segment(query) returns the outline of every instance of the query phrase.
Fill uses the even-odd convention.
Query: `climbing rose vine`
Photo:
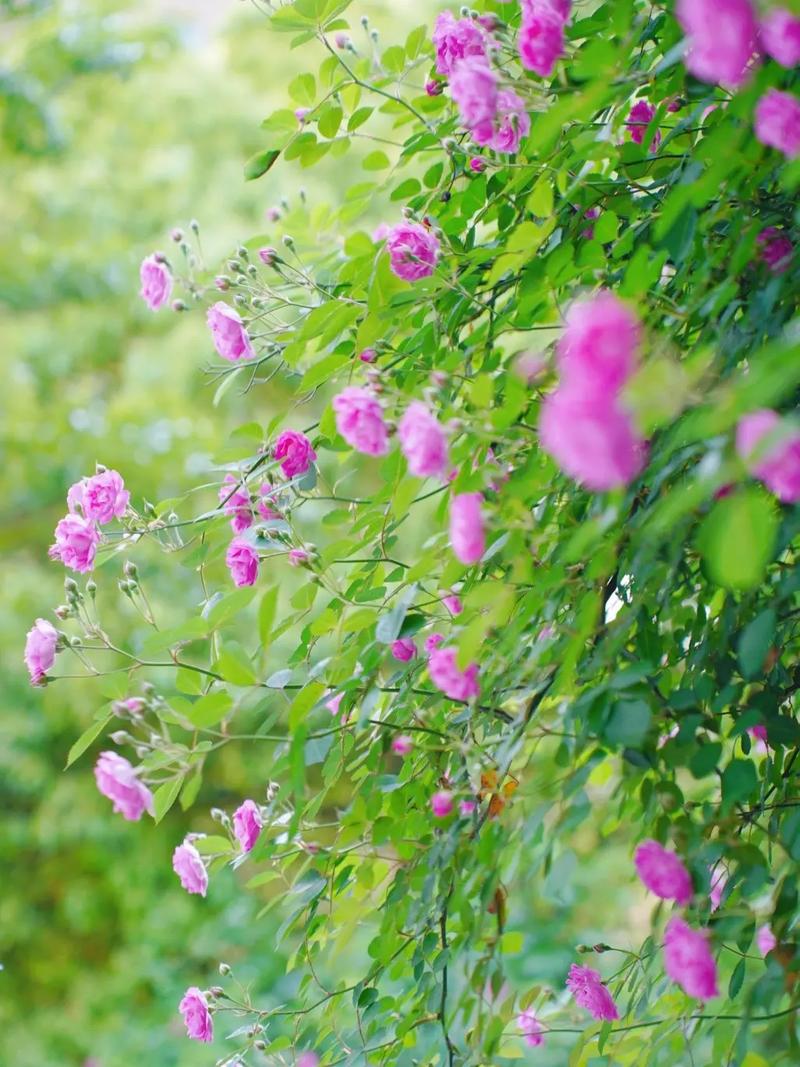
[[[130,497],[123,472],[99,467],[68,488],[50,556],[69,571],[53,620],[35,617],[24,651],[33,686],[79,672],[104,676],[106,698],[69,755],[70,764],[98,742],[94,774],[108,811],[172,837],[170,809],[178,800],[196,828],[173,844],[174,889],[202,910],[226,867],[280,917],[288,980],[272,995],[256,999],[229,963],[199,974],[178,1005],[189,1039],[211,1044],[218,1064],[500,1065],[524,1057],[547,1064],[788,1064],[798,1047],[798,672],[800,447],[796,189],[800,180],[799,7],[738,0],[526,0],[433,12],[428,23],[391,45],[344,0],[265,4],[264,52],[288,42],[317,66],[288,84],[286,104],[263,122],[264,148],[245,164],[245,177],[289,189],[299,168],[346,160],[356,180],[332,209],[299,196],[268,212],[269,234],[246,239],[210,274],[197,247],[176,230],[174,252],[145,256],[139,296],[155,314],[171,308],[203,320],[221,420],[231,385],[274,411],[276,395],[290,398],[271,421],[232,428],[230,455],[177,498],[158,504]],[[236,746],[261,747],[263,773],[226,807],[208,810],[203,771]],[[120,590],[149,631],[127,648],[104,628],[102,601]],[[147,584],[166,583],[179,564],[196,579],[192,600],[156,619]],[[244,939],[263,956],[257,927]]]

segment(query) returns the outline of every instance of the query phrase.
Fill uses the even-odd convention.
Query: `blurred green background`
[[[280,386],[247,396],[230,389],[216,408],[207,374],[212,352],[202,312],[151,314],[138,297],[138,263],[155,248],[180,258],[169,231],[199,219],[205,261],[214,266],[240,241],[261,232],[273,244],[303,218],[298,186],[306,185],[309,206],[336,200],[353,176],[328,160],[309,175],[284,163],[259,182],[244,183],[241,164],[264,144],[258,123],[277,106],[287,106],[286,83],[314,58],[289,51],[253,5],[235,0],[152,0],[130,4],[106,0],[0,0],[0,161],[5,195],[0,206],[0,439],[2,568],[0,754],[0,1063],[23,1067],[124,1067],[139,1062],[165,1067],[209,1064],[225,1051],[223,1025],[213,1051],[186,1041],[176,1007],[185,986],[214,984],[218,961],[227,960],[258,997],[279,1000],[291,995],[276,937],[280,916],[255,917],[262,902],[236,889],[243,875],[218,873],[207,901],[183,894],[171,869],[170,852],[188,829],[206,828],[209,807],[232,805],[269,777],[262,753],[227,750],[212,762],[193,814],[174,809],[162,825],[124,823],[96,792],[91,769],[98,745],[65,773],[66,754],[104,699],[101,684],[84,680],[31,690],[21,659],[25,634],[37,616],[48,617],[63,597],[63,568],[46,560],[52,529],[64,511],[65,489],[100,462],[121,470],[136,501],[169,498],[212,479],[214,462],[238,454],[229,433],[250,418],[264,424],[281,408]],[[592,894],[599,878],[628,850],[602,849],[589,867],[570,851],[570,878],[562,871],[522,905],[534,950],[516,960],[515,985],[563,977],[574,943],[610,935],[593,927]],[[349,13],[352,26],[366,13],[388,41],[398,38],[441,6],[418,0],[410,4],[356,4]],[[198,598],[195,575],[175,565],[165,586],[156,579],[170,561],[137,555],[157,611]],[[103,570],[99,600],[104,625],[121,640],[133,639],[142,622],[116,588],[119,557]],[[618,943],[637,940],[647,918],[633,892],[619,901]],[[537,1061],[557,1065],[563,1055],[556,1043]],[[575,847],[595,850],[590,831]],[[266,212],[277,205],[282,217],[270,223]]]

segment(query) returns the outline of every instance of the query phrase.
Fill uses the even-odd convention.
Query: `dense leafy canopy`
[[[332,1064],[504,1064],[525,1055],[544,1064],[790,1063],[796,1054],[798,866],[796,663],[798,640],[797,500],[736,446],[737,425],[761,408],[782,413],[768,444],[792,442],[798,385],[797,256],[775,268],[758,239],[767,228],[791,238],[800,165],[754,136],[754,112],[771,87],[792,94],[797,75],[767,57],[733,90],[690,75],[675,5],[625,0],[574,3],[553,77],[538,77],[520,64],[516,36],[526,4],[479,3],[489,65],[531,118],[511,120],[517,152],[496,151],[453,103],[459,72],[434,73],[433,18],[389,46],[339,0],[301,0],[267,8],[272,46],[319,65],[290,79],[285,104],[263,122],[263,145],[244,166],[246,179],[290,184],[301,168],[334,164],[356,178],[333,207],[311,201],[234,248],[218,270],[206,269],[196,225],[151,263],[154,297],[166,279],[181,317],[208,317],[217,350],[211,403],[230,438],[201,476],[175,470],[168,500],[143,487],[102,522],[95,573],[69,578],[53,677],[97,671],[96,717],[70,751],[70,764],[98,746],[129,758],[152,793],[155,838],[180,846],[176,809],[187,811],[190,835],[175,868],[202,910],[233,866],[241,895],[263,910],[246,912],[254,959],[191,978],[213,1011],[217,1062]],[[543,414],[565,382],[573,302],[593,300],[610,290],[642,326],[635,365],[612,390],[594,394],[581,467],[597,470],[618,405],[633,420],[637,462],[607,490],[569,467],[544,431]],[[410,405],[421,402],[446,432],[447,466],[436,477],[417,472],[404,427]],[[657,903],[634,848],[651,838],[681,857],[691,891]],[[682,920],[712,955],[714,994],[699,994],[667,953]],[[565,981],[570,964],[596,969],[617,1007],[595,1022],[592,996]],[[236,757],[250,774],[211,811],[203,780]],[[127,642],[118,638],[99,606],[119,594],[144,620]],[[254,994],[250,976],[277,953],[285,956],[286,980]],[[254,416],[233,428],[226,405],[244,391]],[[418,244],[403,268],[394,244],[410,227]],[[644,135],[629,115],[639,100],[652,104]],[[249,838],[233,810],[254,799]],[[558,424],[571,442],[583,431],[577,415]]]

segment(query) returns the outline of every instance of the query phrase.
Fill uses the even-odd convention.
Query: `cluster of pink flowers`
[[[556,63],[564,54],[564,31],[571,12],[571,0],[521,0],[522,10],[522,19],[519,33],[518,44],[521,63],[527,69],[544,78],[550,78],[554,71]]]
[[[130,496],[118,472],[101,468],[94,476],[83,479],[70,488],[67,495],[68,514],[57,524],[55,531],[55,542],[49,550],[50,559],[59,559],[65,566],[81,574],[93,570],[97,549],[102,536],[98,527],[123,516],[127,509]]]
[[[783,422],[778,413],[767,408],[753,412],[741,419],[736,430],[736,448],[739,455],[753,475],[759,478],[783,503],[795,503],[800,500],[800,431]],[[772,444],[768,443],[770,438],[776,438]]]
[[[644,464],[646,448],[620,398],[620,392],[637,367],[641,333],[639,322],[631,310],[610,291],[601,291],[596,297],[574,304],[567,316],[565,331],[556,349],[561,385],[544,400],[539,422],[540,442],[567,474],[591,490],[600,491],[628,484],[641,470]]]
[[[642,145],[647,128],[657,113],[655,106],[645,100],[638,100],[631,108],[626,124],[632,141],[637,144]],[[656,128],[654,135],[649,147],[649,153],[656,153],[662,139],[661,132]]]
[[[24,660],[27,667],[32,685],[40,685],[44,683],[47,673],[54,665],[59,641],[59,634],[49,621],[40,618],[35,620],[34,625],[27,635],[24,653]]]
[[[140,276],[141,286],[140,295],[151,310],[156,311],[166,304],[171,294],[172,288],[172,276],[164,256],[160,253],[154,253],[143,260],[140,267]]]
[[[154,812],[152,792],[139,779],[140,771],[132,766],[126,759],[111,751],[107,751],[100,754],[94,769],[95,778],[99,792],[112,801],[113,811],[120,814],[128,821],[139,821],[145,810],[152,815]]]
[[[567,987],[574,997],[577,1004],[589,1011],[593,1018],[600,1021],[613,1021],[619,1019],[619,1012],[609,991],[602,981],[600,974],[591,968],[583,966],[571,964],[566,983]]]
[[[377,240],[385,240],[393,273],[405,281],[416,281],[433,273],[440,256],[440,243],[437,236],[428,225],[411,221],[404,221],[392,227],[386,226],[380,227],[375,236]]]
[[[255,354],[250,338],[238,312],[223,301],[218,301],[207,310],[207,321],[216,350],[222,358],[230,362],[236,362],[253,358]]]

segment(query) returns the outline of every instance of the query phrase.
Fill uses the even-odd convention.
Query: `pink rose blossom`
[[[518,151],[521,141],[530,131],[530,118],[524,100],[511,90],[501,90],[497,97],[497,111],[495,119],[495,129],[490,141],[479,140],[476,132],[475,138],[478,143],[487,144],[498,153],[514,154]]]
[[[337,716],[340,712],[340,706],[345,693],[339,692],[334,695],[327,701],[326,701],[324,706],[330,711],[331,715]]]
[[[416,656],[417,649],[413,640],[407,639],[398,639],[391,644],[391,652],[393,657],[400,662],[408,662]]]
[[[687,36],[687,48],[684,61],[688,70],[701,81],[721,84],[734,88],[742,84],[747,76],[749,63],[757,49],[757,26],[750,0],[677,0],[676,15]]]
[[[759,99],[755,112],[755,130],[758,140],[763,144],[781,151],[786,157],[793,159],[800,156],[800,100],[792,94],[771,88]]]
[[[277,439],[273,451],[273,457],[280,462],[280,466],[283,473],[288,479],[306,473],[317,457],[309,439],[305,434],[296,431],[286,430],[281,433]]]
[[[757,725],[748,729],[748,733],[754,743],[755,751],[762,754],[768,752],[768,736],[766,727],[763,725]]]
[[[647,839],[635,850],[634,861],[637,872],[645,887],[658,897],[666,900],[673,899],[679,904],[685,906],[690,903],[693,892],[691,877],[682,860],[673,852],[666,849],[655,840]]]
[[[779,275],[786,272],[790,267],[794,252],[793,244],[787,236],[775,227],[769,227],[760,232],[757,238],[758,252],[759,257],[773,274]]]
[[[268,266],[273,266],[279,258],[277,250],[274,247],[266,246],[258,249],[258,255],[261,261]]]
[[[469,168],[471,172],[479,174],[484,172],[486,169],[486,161],[478,156],[474,156],[469,161]]]
[[[457,650],[453,647],[436,647],[429,653],[428,671],[434,685],[448,697],[453,700],[466,702],[479,694],[478,678],[479,669],[477,663],[470,663],[462,672],[457,665]]]
[[[664,950],[665,970],[668,976],[682,988],[687,995],[703,1001],[707,1001],[719,995],[716,964],[709,947],[707,934],[703,931],[692,930],[679,916],[673,916],[668,923],[665,931]]]
[[[523,16],[529,16],[537,9],[547,9],[559,16],[562,22],[566,22],[569,18],[571,12],[572,0],[521,0],[521,4]]]
[[[477,806],[475,801],[470,799],[462,800],[459,805],[459,812],[462,817],[468,817],[474,814]]]
[[[488,144],[494,133],[494,125],[498,104],[498,79],[484,58],[461,61],[452,76],[450,84],[451,95],[458,108],[462,124],[472,132],[473,136],[479,144]]]
[[[265,214],[269,222],[274,222],[278,221],[281,217],[281,212],[278,207],[272,206],[266,210]]]
[[[232,580],[237,587],[251,586],[255,584],[258,575],[259,559],[257,551],[245,540],[241,538],[235,538],[231,543],[226,554],[226,564],[230,572]]]
[[[598,392],[604,400],[607,395],[619,391],[637,368],[639,347],[641,342],[641,329],[638,319],[629,306],[608,290],[601,290],[596,296],[575,302],[568,311],[564,331],[557,347],[557,358],[562,381],[580,387],[583,392]]]
[[[55,542],[50,548],[48,554],[50,558],[59,560],[66,566],[79,573],[85,573],[93,570],[97,547],[100,540],[100,533],[94,522],[77,514],[69,514],[57,523],[55,531]]]
[[[446,818],[453,812],[453,796],[451,792],[446,790],[440,790],[433,794],[431,798],[431,809],[435,818]]]
[[[566,983],[568,989],[572,993],[577,1004],[589,1011],[596,1020],[611,1021],[619,1019],[619,1013],[611,995],[607,988],[602,982],[600,974],[592,968],[571,964]]]
[[[757,930],[756,939],[757,946],[762,956],[767,956],[777,945],[777,939],[771,929],[770,924],[764,924]]]
[[[380,402],[368,389],[357,386],[348,386],[332,400],[332,406],[335,414],[337,430],[347,443],[360,452],[375,456],[385,455],[389,448],[387,431]]]
[[[253,522],[253,515],[250,503],[250,495],[247,489],[240,484],[240,479],[229,472],[225,477],[219,491],[218,497],[225,514],[230,517],[232,530],[238,534],[251,526]]]
[[[450,504],[450,539],[452,550],[459,561],[466,565],[477,563],[485,552],[485,534],[482,513],[483,497],[479,492],[457,494],[452,497]]]
[[[277,489],[268,481],[264,481],[259,488],[259,498],[257,502],[257,509],[260,515],[265,521],[281,519],[280,513],[277,509],[276,500],[278,493]]]
[[[742,418],[737,426],[736,437],[736,450],[751,472],[762,481],[783,503],[794,503],[800,500],[800,432],[786,426],[786,433],[781,433],[781,419],[777,413],[768,409],[761,409]],[[779,439],[767,448],[761,443],[773,435]]]
[[[205,898],[208,886],[208,874],[200,854],[192,843],[188,840],[185,841],[174,850],[172,863],[173,869],[178,876],[182,886],[189,894],[196,894]]]
[[[166,263],[160,258],[155,255],[150,255],[143,260],[140,267],[140,273],[141,289],[139,294],[152,311],[157,311],[167,303],[170,297],[172,288],[172,275]]]
[[[435,23],[432,39],[436,53],[436,73],[447,76],[451,75],[459,62],[468,56],[486,57],[486,35],[479,24],[468,18],[456,19],[449,10],[438,15]]]
[[[517,1015],[517,1025],[527,1045],[532,1048],[541,1046],[544,1042],[544,1028],[537,1018],[535,1014],[530,1008]]]
[[[288,554],[288,561],[291,566],[298,567],[303,565],[309,561],[310,557],[308,552],[302,549],[291,549]]]
[[[425,404],[419,401],[412,401],[399,422],[398,433],[401,449],[407,461],[410,472],[417,477],[443,477],[448,463],[447,439],[444,429]]]
[[[518,45],[522,66],[544,78],[551,78],[557,62],[564,54],[564,19],[548,5],[541,5],[528,5],[524,12],[519,32]]]
[[[434,633],[426,637],[424,643],[424,648],[427,653],[430,653],[439,647],[444,641],[444,636],[438,633]]]
[[[139,821],[144,811],[154,813],[152,792],[138,779],[139,770],[135,768],[123,757],[114,752],[107,751],[100,754],[94,769],[97,786],[99,792],[112,801],[114,812],[121,814],[127,821]]]
[[[656,114],[656,107],[645,100],[639,100],[633,106],[626,121],[631,139],[634,143],[641,145],[644,140],[646,129]],[[658,148],[662,139],[660,130],[656,128],[648,150],[653,154]]]
[[[190,987],[186,992],[179,1005],[179,1010],[183,1016],[189,1039],[210,1043],[213,1038],[213,1021],[208,1006],[205,994],[198,987]]]
[[[458,616],[463,610],[463,606],[460,598],[457,595],[453,594],[444,597],[442,602],[452,616]]]
[[[393,753],[399,756],[404,757],[410,754],[413,749],[413,740],[409,735],[397,735],[392,739],[391,746]]]
[[[404,221],[388,229],[386,235],[386,245],[390,258],[390,266],[395,275],[406,281],[415,281],[432,274],[439,258],[440,244],[437,236],[420,223]]]
[[[41,685],[45,679],[47,673],[52,667],[55,661],[59,634],[49,621],[38,618],[27,635],[24,656],[24,660],[30,675],[31,685]]]
[[[645,444],[636,432],[631,418],[615,399],[601,401],[598,397],[581,393],[580,389],[562,387],[547,396],[542,406],[539,422],[539,435],[542,448],[551,455],[566,474],[592,491],[604,491],[629,484],[642,470],[646,456]]]
[[[768,12],[761,21],[760,30],[760,38],[765,51],[782,66],[788,69],[795,67],[800,61],[800,19],[784,8],[777,8]]]
[[[256,356],[248,334],[237,311],[221,300],[207,310],[207,322],[212,334],[213,343],[219,355],[227,361],[236,362],[242,359],[250,359]]]
[[[72,486],[68,493],[67,501],[70,511],[74,511],[76,506],[80,506],[85,518],[101,524],[105,524],[123,516],[129,503],[130,494],[124,487],[123,479],[117,471],[106,469]]]
[[[259,806],[252,799],[246,799],[236,810],[233,815],[233,825],[234,833],[243,853],[249,853],[254,848],[263,827],[263,822]]]
[[[371,364],[375,362],[377,358],[377,354],[375,348],[364,348],[359,354],[359,360],[365,363]]]
[[[428,79],[425,84],[425,92],[430,97],[435,97],[441,95],[444,89],[444,83],[435,79]]]

